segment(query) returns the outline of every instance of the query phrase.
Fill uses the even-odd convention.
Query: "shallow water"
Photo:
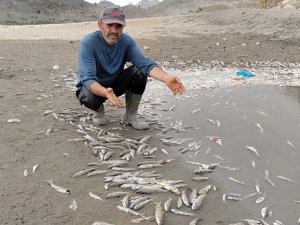
[[[193,126],[199,129],[189,129],[185,132],[168,132],[165,136],[171,136],[175,138],[193,138],[180,146],[173,147],[171,152],[184,160],[206,163],[217,163],[240,169],[236,171],[230,171],[219,168],[210,175],[221,193],[236,193],[244,195],[256,192],[255,184],[259,182],[267,199],[259,204],[254,203],[262,194],[238,202],[248,208],[257,218],[261,218],[260,210],[267,205],[273,212],[273,217],[265,219],[270,223],[276,219],[288,224],[296,224],[300,215],[300,205],[292,200],[300,200],[300,173],[300,166],[299,162],[300,156],[300,120],[299,87],[257,86],[245,86],[208,90],[193,90],[176,99],[167,97],[160,97],[168,99],[167,108],[175,105],[174,111],[166,113],[161,120],[173,116],[165,122],[175,124],[176,120],[182,122],[183,126]],[[178,150],[181,146],[186,147],[193,141],[201,142],[201,148],[197,151],[181,154]],[[207,136],[217,136],[221,138],[223,146],[218,145],[209,140]],[[276,187],[271,186],[265,179],[265,170],[269,171],[269,176]],[[249,186],[242,185],[229,180],[228,176],[246,182]],[[249,150],[244,146],[253,146],[258,150],[259,157]],[[293,179],[294,183],[277,178],[278,175]],[[207,120],[220,121],[220,127]],[[198,107],[202,109],[194,113],[191,112]],[[253,168],[251,161],[255,161],[257,167]],[[256,124],[261,124],[262,131]],[[215,155],[220,156],[223,160],[218,159]]]

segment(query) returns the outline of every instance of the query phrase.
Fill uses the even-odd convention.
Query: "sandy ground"
[[[155,121],[150,130],[138,132],[129,127],[121,127],[118,122],[111,122],[105,129],[115,128],[111,133],[118,133],[127,138],[138,138],[151,134],[150,146],[167,149],[168,156],[159,151],[154,155],[165,158],[172,158],[176,160],[156,170],[166,179],[183,179],[189,188],[203,187],[210,183],[217,186],[217,191],[210,191],[203,206],[190,218],[167,213],[164,224],[187,224],[194,218],[201,218],[200,224],[226,224],[235,223],[245,218],[260,218],[260,209],[267,205],[274,210],[274,216],[269,221],[276,219],[281,220],[287,224],[295,224],[299,216],[299,205],[285,201],[299,200],[299,168],[296,161],[299,157],[299,101],[300,97],[299,84],[299,66],[300,60],[299,37],[299,10],[256,10],[251,12],[245,9],[221,12],[215,15],[210,14],[129,20],[125,31],[135,38],[142,49],[147,46],[151,49],[143,51],[171,72],[179,74],[189,89],[184,96],[174,98],[164,89],[157,88],[155,81],[149,83],[141,110],[143,116],[151,115],[160,122],[170,125],[169,116],[173,125],[181,121],[185,125],[194,127],[188,132],[168,132],[162,137],[189,138],[203,143],[202,151],[207,153],[192,153],[181,155],[178,151],[179,146],[174,147],[163,145]],[[0,224],[91,224],[96,221],[104,221],[114,224],[132,224],[131,220],[133,216],[120,211],[115,207],[120,203],[119,199],[100,201],[92,199],[87,193],[92,192],[104,197],[108,192],[121,190],[115,187],[108,191],[104,189],[103,176],[72,178],[73,174],[87,167],[87,163],[98,160],[84,143],[68,141],[69,139],[82,138],[81,134],[76,133],[77,125],[91,125],[90,121],[74,118],[74,125],[62,120],[63,110],[70,109],[86,118],[87,114],[84,108],[79,105],[72,90],[73,72],[77,70],[76,59],[79,41],[84,35],[97,29],[96,23],[23,26],[0,26],[0,94],[1,104],[0,121],[1,125],[0,136],[0,175],[1,183]],[[254,186],[249,190],[239,187],[233,187],[225,181],[228,175],[255,184],[255,179],[262,183],[270,199],[264,205],[255,204],[227,201],[226,206],[222,201],[222,195],[232,189],[246,193],[255,192]],[[211,181],[199,183],[192,180],[194,166],[184,163],[184,159],[205,163],[217,162],[208,156],[221,155],[229,165],[243,168],[242,173],[232,174],[219,170]],[[291,89],[274,88],[270,85],[248,88],[252,81],[229,79],[234,85],[225,85],[225,79],[220,78],[219,73],[224,75],[226,67],[232,74],[235,69],[254,69],[258,74],[269,73],[273,77],[255,82],[265,85],[269,81],[279,80],[282,88],[287,86],[287,81],[295,87]],[[263,158],[257,159],[258,170],[250,169],[252,157],[238,154],[233,150],[246,144],[260,147],[266,150],[260,152]],[[281,174],[289,177],[298,183],[286,186],[275,181],[278,188],[275,192],[264,180],[264,169],[270,170],[273,176]],[[46,183],[47,179],[53,179],[55,184],[71,189],[71,195],[59,194]],[[177,196],[170,193],[152,194],[155,202],[164,201],[170,196],[177,202]],[[118,121],[124,110],[115,110],[107,105],[107,111],[113,121]],[[211,142],[206,137],[212,135],[222,137],[225,151],[220,152],[221,147]],[[154,215],[154,204],[150,203],[147,207],[141,210],[143,214]],[[223,129],[219,130],[206,120],[209,118],[221,121]],[[263,124],[265,136],[256,136],[259,132],[256,123]],[[78,209],[74,211],[68,208],[74,198],[78,204]],[[136,166],[143,158],[139,156],[131,161],[130,167]],[[45,114],[46,110],[51,110],[62,117],[55,119],[51,113]],[[12,118],[19,118],[21,123],[7,123]],[[31,168],[39,163],[37,171],[31,175]],[[161,106],[154,103],[161,99],[165,102]],[[282,151],[290,148],[298,150],[287,153]],[[205,109],[193,114],[189,113],[198,108]],[[141,224],[156,224],[152,221],[145,221]],[[60,70],[52,70],[53,65],[58,65]],[[30,172],[29,176],[24,176],[25,168]],[[176,110],[166,111],[161,108],[171,109],[174,105]],[[270,116],[261,119],[262,112]],[[269,149],[274,149],[274,159],[271,155]],[[288,187],[289,192],[283,197],[284,192]],[[95,138],[97,133],[88,131]],[[200,71],[196,77],[192,71]],[[284,79],[276,75],[284,73]],[[51,128],[49,135],[44,134]],[[290,213],[284,213],[288,207]],[[114,159],[120,158],[115,154]],[[191,212],[188,208],[182,209]],[[196,88],[193,84],[199,84]]]

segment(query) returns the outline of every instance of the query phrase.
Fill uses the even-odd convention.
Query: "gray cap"
[[[126,25],[125,18],[125,12],[119,8],[113,7],[115,8],[105,8],[102,12],[99,18],[99,20],[100,20],[104,21],[102,22],[108,24],[112,23],[116,23],[124,25]]]

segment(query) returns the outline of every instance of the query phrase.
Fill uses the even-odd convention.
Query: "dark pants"
[[[117,97],[122,95],[127,91],[132,92],[130,93],[142,95],[145,89],[147,81],[147,75],[144,74],[139,71],[136,67],[132,66],[130,66],[121,72],[121,73],[115,82],[111,85],[108,87],[112,88]],[[81,89],[76,91],[76,95],[81,104],[85,105],[88,108],[95,111],[99,108],[101,104],[107,100],[105,97],[101,97],[94,94],[88,89],[84,86],[83,85]]]

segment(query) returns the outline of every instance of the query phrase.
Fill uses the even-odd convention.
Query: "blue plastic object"
[[[252,73],[247,71],[237,71],[236,74],[236,76],[238,76],[251,77],[256,76]]]

